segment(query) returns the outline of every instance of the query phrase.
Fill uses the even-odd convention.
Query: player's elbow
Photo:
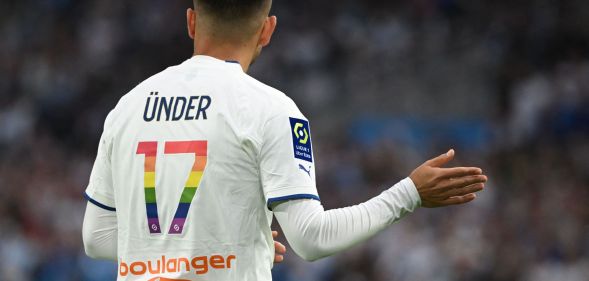
[[[92,234],[88,229],[84,228],[82,232],[82,236],[83,240],[84,250],[87,256],[91,258],[98,259],[102,258],[100,254],[100,245]]]
[[[309,240],[303,239],[299,241],[305,241],[296,245],[290,244],[296,254],[300,257],[306,261],[312,262],[328,256],[331,254],[320,246],[322,245],[316,245],[316,243],[309,242]]]
[[[92,230],[85,226],[82,232],[82,238],[85,252],[88,257],[96,259],[110,259],[110,257],[105,254],[106,249],[105,245],[101,244],[99,239]]]
[[[323,251],[317,249],[313,249],[313,250],[300,251],[296,253],[300,256],[300,257],[306,261],[311,262],[327,257],[331,255],[331,253]]]
[[[97,255],[97,250],[99,246],[97,244],[94,238],[93,239],[92,231],[90,230],[85,218],[84,223],[82,229],[82,237],[84,249],[86,255],[92,258],[98,258]]]
[[[83,238],[84,250],[87,256],[94,259],[99,259],[110,260],[117,259],[112,255],[114,254],[110,253],[109,249],[106,249],[105,245],[101,245],[96,239],[92,237],[88,237],[84,235]]]
[[[97,259],[101,258],[99,254],[99,247],[96,242],[91,239],[85,235],[83,235],[83,238],[84,250],[87,256],[91,258]]]
[[[314,253],[303,253],[298,255],[306,261],[311,262],[318,260],[324,257],[324,256]]]
[[[98,259],[100,258],[97,254],[96,250],[90,246],[89,247],[86,243],[84,246],[84,249],[87,256],[94,259]]]

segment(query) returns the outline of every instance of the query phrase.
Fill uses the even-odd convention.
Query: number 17
[[[181,196],[177,209],[168,232],[170,234],[181,234],[183,230],[188,212],[192,201],[199,186],[207,160],[207,141],[169,141],[165,143],[164,154],[182,154],[191,153],[195,155],[195,159]],[[154,141],[148,141],[144,142],[139,142],[136,154],[145,156],[144,163],[144,190],[147,215],[148,227],[151,234],[161,233],[161,229],[159,221],[155,188],[155,171],[158,142]]]

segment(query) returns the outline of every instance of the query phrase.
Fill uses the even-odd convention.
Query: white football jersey
[[[118,224],[118,280],[271,280],[274,250],[270,227],[272,216],[270,206],[273,202],[301,198],[319,199],[317,194],[309,123],[290,98],[248,76],[237,62],[228,62],[205,56],[195,56],[181,64],[170,68],[146,80],[123,97],[106,119],[96,159],[85,195],[90,202],[108,210],[116,211]]]

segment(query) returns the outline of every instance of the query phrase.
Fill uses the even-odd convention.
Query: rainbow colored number
[[[177,209],[168,232],[170,234],[181,234],[183,230],[191,203],[199,186],[207,160],[207,141],[170,141],[165,143],[164,154],[180,154],[191,153],[195,155],[195,159],[181,196]],[[147,142],[139,142],[136,154],[145,156],[144,165],[144,189],[147,215],[148,227],[151,234],[161,233],[161,229],[159,221],[155,188],[155,171],[158,142],[149,141]]]

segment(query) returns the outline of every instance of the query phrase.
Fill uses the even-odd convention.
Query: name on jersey
[[[179,96],[173,97],[163,96],[159,96],[159,92],[151,92],[146,100],[145,109],[143,116],[144,121],[148,122],[157,121],[169,121],[192,120],[207,120],[207,110],[211,105],[212,101],[211,97],[207,95],[197,96]]]
[[[308,121],[300,119],[290,117],[291,133],[293,142],[294,156],[295,158],[303,160],[310,162],[313,162],[312,158],[312,154],[311,139],[310,130]]]

